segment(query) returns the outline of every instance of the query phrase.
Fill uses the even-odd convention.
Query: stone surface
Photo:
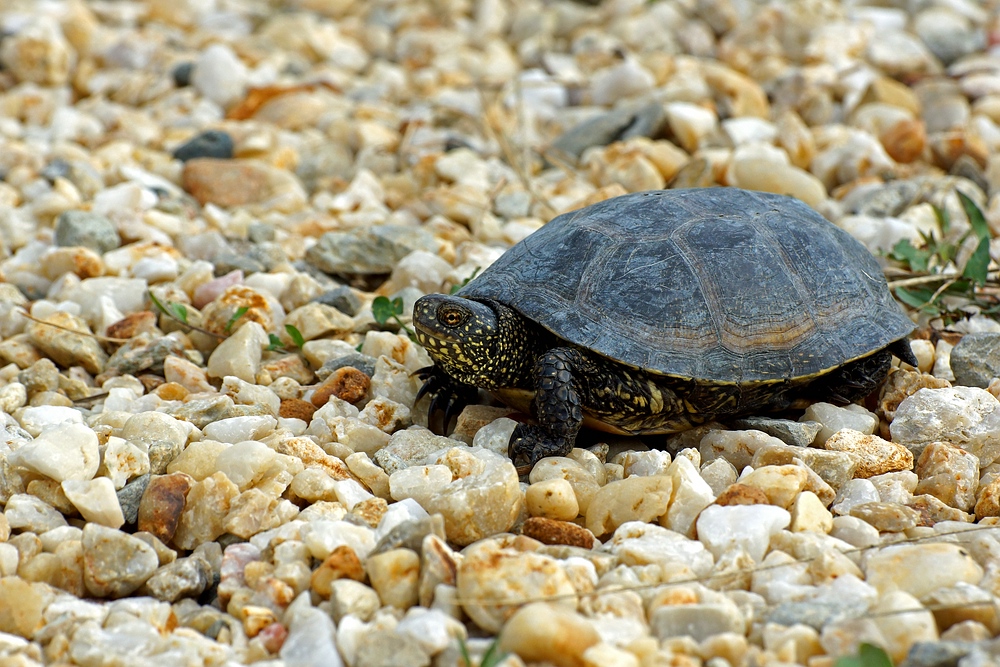
[[[900,403],[890,428],[893,441],[904,445],[918,455],[927,444],[938,441],[948,442],[978,457],[982,467],[988,466],[1000,456],[1000,402],[985,390],[971,387],[954,387],[937,389],[921,389]]]
[[[45,429],[33,440],[8,456],[7,460],[10,465],[22,467],[60,482],[70,479],[81,480],[91,480],[98,471],[100,460],[98,445],[98,438],[92,430],[83,424],[65,423]]]
[[[504,624],[521,607],[515,602],[546,596],[560,596],[566,601],[558,603],[565,608],[575,607],[575,589],[568,575],[556,559],[536,553],[522,552],[501,545],[495,539],[485,540],[466,550],[457,570],[456,585],[463,609],[479,627],[490,632],[498,632]]]
[[[921,599],[933,591],[962,582],[973,584],[979,581],[983,573],[982,569],[965,549],[956,544],[938,543],[890,546],[870,555],[865,562],[864,568],[867,582],[882,592],[901,590]]]
[[[525,493],[525,505],[529,514],[534,517],[542,517],[562,521],[568,521],[576,518],[579,514],[579,505],[572,486],[567,480],[560,478],[553,478],[530,485]]]
[[[761,417],[750,417],[733,421],[733,426],[739,429],[756,430],[777,438],[788,444],[803,447],[809,446],[815,439],[821,427],[818,422],[799,422],[790,420]]]
[[[913,469],[913,453],[904,446],[887,441],[875,435],[867,435],[854,430],[845,428],[836,432],[827,439],[824,446],[827,450],[849,452],[857,457],[858,465],[854,472],[857,477],[867,478],[893,471],[908,470]]]
[[[153,575],[159,565],[155,550],[149,545],[135,537],[95,523],[90,523],[84,528],[82,537],[84,582],[89,593],[96,597],[120,598],[134,591]]]
[[[599,537],[612,533],[622,524],[632,521],[650,522],[666,514],[670,501],[673,484],[672,478],[666,475],[656,475],[649,477],[635,476],[607,484],[596,493],[589,504],[586,514],[586,528]]]
[[[537,540],[545,544],[561,544],[589,549],[595,545],[596,540],[592,532],[569,522],[536,516],[526,520],[522,527],[522,534]]]
[[[55,241],[57,245],[66,247],[81,246],[89,248],[100,254],[117,248],[121,242],[119,235],[113,223],[104,216],[85,211],[66,211],[58,217],[55,229]]]
[[[944,442],[933,442],[926,446],[917,461],[915,471],[920,479],[913,493],[920,494],[924,493],[932,495],[948,505],[967,512],[974,505],[979,484],[979,461],[977,457],[963,450]]]
[[[107,359],[107,355],[96,340],[91,335],[91,330],[83,320],[66,312],[57,311],[37,322],[32,322],[27,329],[31,343],[57,363],[67,367],[77,365],[83,366],[89,373],[96,374],[101,372]]]
[[[226,132],[218,130],[209,130],[193,137],[173,150],[172,156],[183,162],[196,158],[206,158],[229,159],[233,157],[234,145],[232,137]]]
[[[949,358],[951,369],[955,377],[955,383],[959,385],[986,388],[992,379],[1000,376],[1000,333],[993,333],[986,332],[965,335],[952,350]]]
[[[537,601],[523,607],[509,619],[505,625],[500,644],[501,649],[515,654],[527,662],[549,662],[560,667],[573,667],[583,664],[583,653],[599,641],[599,634],[585,618],[564,607]]]
[[[770,537],[790,524],[791,518],[787,510],[769,505],[752,505],[726,506],[712,505],[704,509],[699,516],[696,524],[699,540],[719,558],[733,548],[744,549],[757,563],[763,558],[767,550]]]

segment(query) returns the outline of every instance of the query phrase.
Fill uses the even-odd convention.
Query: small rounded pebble
[[[210,130],[196,136],[174,149],[173,157],[184,162],[196,158],[232,159],[234,151],[234,143],[232,138],[228,133],[218,130]]]

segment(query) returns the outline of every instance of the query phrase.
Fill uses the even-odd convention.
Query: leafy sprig
[[[892,661],[884,650],[871,644],[865,643],[861,643],[859,647],[857,656],[840,657],[835,663],[834,667],[892,667]]]
[[[477,667],[494,667],[499,664],[509,655],[499,649],[499,636],[490,644],[479,663]],[[459,643],[459,648],[465,667],[476,667],[471,658],[466,642],[460,638]]]
[[[403,301],[401,297],[397,297],[391,300],[384,296],[378,296],[373,301],[371,307],[372,315],[376,322],[381,326],[385,326],[390,320],[394,320],[398,325],[399,329],[403,330],[412,340],[416,339],[414,331],[402,321],[401,316],[403,313]]]
[[[224,328],[225,334],[220,334],[192,324],[188,320],[189,314],[187,308],[182,304],[169,301],[164,303],[151,292],[147,291],[151,302],[160,312],[191,330],[196,331],[221,339],[227,338],[231,335],[233,326],[244,315],[248,312],[249,308],[245,306],[238,307],[228,320]],[[295,346],[301,349],[305,342],[301,332],[294,326],[286,323],[285,330]],[[267,350],[272,351],[286,349],[285,345],[275,333],[268,333],[269,343]]]
[[[902,265],[915,275],[904,279],[890,282],[890,286],[901,302],[932,317],[940,317],[950,323],[966,316],[964,312],[945,301],[944,297],[959,297],[962,302],[974,305],[984,314],[1000,313],[1000,302],[980,289],[990,280],[989,263],[990,230],[981,210],[973,200],[960,191],[955,191],[970,222],[970,229],[955,242],[946,239],[952,223],[945,209],[935,209],[939,234],[920,232],[920,244],[916,245],[909,239],[901,239],[886,256]],[[957,266],[959,251],[970,239],[976,239],[976,247],[961,267]]]

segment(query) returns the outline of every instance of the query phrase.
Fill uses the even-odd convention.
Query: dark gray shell
[[[493,299],[513,308],[565,340],[615,360],[661,374],[722,383],[743,383],[814,376],[880,349],[912,332],[914,326],[892,297],[878,263],[858,241],[795,198],[728,188],[657,191],[626,195],[559,216],[516,245],[457,294],[467,297]]]

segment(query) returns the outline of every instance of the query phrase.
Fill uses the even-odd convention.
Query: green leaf
[[[903,302],[911,307],[921,309],[930,312],[936,312],[938,309],[931,302],[935,292],[927,288],[910,288],[896,287],[896,296]]]
[[[838,659],[835,663],[834,667],[893,667],[891,660],[884,650],[876,646],[866,643],[861,643],[859,647],[857,656],[846,656]]]
[[[933,210],[935,214],[938,226],[942,234],[946,234],[950,229],[951,223],[950,215],[946,209],[936,206],[932,206]]]
[[[958,250],[958,245],[950,243],[943,242],[934,246],[933,251],[938,256],[940,265],[943,266],[954,260]]]
[[[973,231],[980,240],[989,239],[990,233],[988,225],[981,210],[975,202],[960,190],[955,190],[968,217]]]
[[[507,654],[499,650],[499,636],[490,644],[480,663],[480,667],[494,667],[506,658]]]
[[[966,263],[962,275],[970,279],[978,285],[982,285],[986,283],[988,274],[988,266],[990,261],[989,248],[990,243],[988,237],[980,237],[979,243],[976,249]]]
[[[290,324],[286,324],[285,329],[289,336],[297,347],[301,349],[305,344],[304,338],[299,330],[294,326]]]
[[[273,333],[268,333],[269,341],[269,345],[267,349],[271,351],[284,348],[283,343],[277,335]]]
[[[929,261],[931,254],[930,250],[915,247],[909,239],[901,239],[894,245],[889,257],[894,260],[908,263],[911,270],[919,272],[926,272],[928,269]]]
[[[238,308],[228,320],[224,330],[228,333],[239,318],[243,316],[250,309],[246,306],[242,306]]]
[[[175,316],[178,319],[185,324],[189,323],[188,322],[188,312],[186,308],[183,304],[172,302],[169,304]]]
[[[148,296],[155,307],[163,313],[169,315],[173,315],[160,301],[153,293],[152,291],[147,291]]]
[[[395,309],[395,303],[391,301],[385,296],[378,296],[373,300],[371,308],[373,317],[379,325],[383,325],[397,313]],[[402,313],[402,304],[401,299],[397,298],[400,304],[398,312]]]
[[[465,667],[473,667],[471,657],[469,653],[467,645],[464,639],[459,638],[459,650],[465,664]]]

